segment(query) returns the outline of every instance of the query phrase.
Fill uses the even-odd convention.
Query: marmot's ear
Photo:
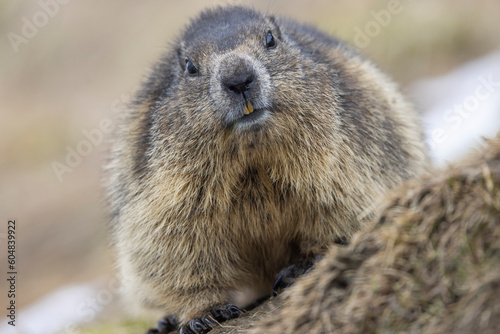
[[[273,15],[269,15],[271,16],[267,16],[267,19],[270,24],[272,28],[272,30],[275,36],[276,37],[281,40],[282,38],[281,32],[278,24],[276,21],[276,17]]]

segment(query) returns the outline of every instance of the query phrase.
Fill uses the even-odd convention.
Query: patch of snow
[[[103,279],[83,285],[72,285],[64,287],[52,292],[38,301],[26,308],[19,311],[16,317],[15,327],[10,325],[6,321],[0,324],[0,333],[5,334],[52,334],[61,333],[70,334],[77,333],[76,328],[80,325],[84,324],[93,320],[107,303],[109,298],[113,299],[113,295],[114,291],[110,292],[110,288],[103,288],[102,280]]]
[[[410,94],[423,112],[422,116],[426,137],[434,163],[439,166],[458,160],[483,143],[482,137],[493,137],[500,129],[500,50],[470,62],[448,74],[437,78],[421,80],[409,87]]]

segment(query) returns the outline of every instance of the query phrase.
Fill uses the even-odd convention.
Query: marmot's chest
[[[275,201],[277,196],[279,196],[277,184],[272,182],[265,170],[261,169],[250,169],[241,176],[234,190],[234,201],[237,202],[251,204],[260,204],[264,205]]]
[[[292,232],[293,227],[297,225],[298,213],[303,206],[301,199],[292,195],[292,191],[276,182],[273,182],[264,169],[252,169],[241,177],[240,181],[233,191],[233,199],[231,208],[228,219],[232,222],[238,222],[238,225],[248,229],[253,229],[257,234],[261,232],[266,238],[274,235],[281,237]]]

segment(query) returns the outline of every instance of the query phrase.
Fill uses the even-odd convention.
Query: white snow
[[[435,164],[440,166],[459,159],[470,152],[472,148],[478,148],[483,142],[482,137],[493,137],[500,129],[500,50],[470,62],[442,77],[418,81],[410,87],[410,94],[423,112],[423,120],[427,142],[431,151],[431,156]]]
[[[77,326],[92,320],[98,313],[99,309],[95,307],[92,301],[96,299],[100,292],[99,285],[94,282],[84,285],[74,285],[66,286],[55,291],[44,297],[27,308],[20,310],[16,316],[15,327],[7,324],[7,321],[3,321],[0,325],[0,333],[5,334],[54,334],[58,333],[73,334]]]

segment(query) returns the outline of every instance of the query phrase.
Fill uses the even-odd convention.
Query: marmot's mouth
[[[267,114],[267,110],[265,109],[256,109],[252,112],[243,116],[237,120],[237,124],[248,124],[252,123],[256,121],[262,117],[266,114]]]
[[[263,125],[269,118],[271,114],[270,110],[265,108],[253,109],[250,110],[245,108],[244,112],[234,110],[233,113],[227,116],[234,116],[233,120],[227,123],[228,129],[233,130],[256,130],[261,129],[261,125]]]

